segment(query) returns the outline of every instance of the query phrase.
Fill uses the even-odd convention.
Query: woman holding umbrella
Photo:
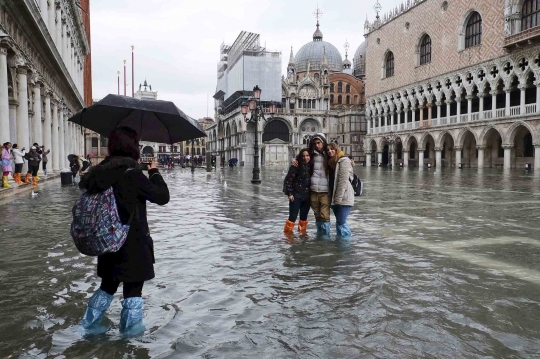
[[[108,157],[98,165],[91,167],[80,183],[80,189],[86,189],[89,194],[102,192],[111,187],[113,188],[119,214],[123,224],[127,224],[132,216],[128,238],[118,252],[98,256],[97,273],[102,280],[100,287],[90,299],[81,324],[87,334],[102,333],[108,329],[100,325],[103,316],[113,300],[113,296],[122,282],[123,284],[123,298],[120,325],[120,332],[128,337],[142,334],[145,328],[142,322],[144,301],[141,296],[144,282],[154,278],[154,248],[147,220],[146,201],[162,205],[169,203],[169,190],[158,170],[156,161],[152,162],[148,170],[148,177],[140,170],[138,162],[140,154],[138,136],[133,129],[126,127],[118,127],[109,134]]]

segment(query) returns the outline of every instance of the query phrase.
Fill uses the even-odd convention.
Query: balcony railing
[[[489,120],[492,119],[493,115],[493,113],[490,109],[489,111],[484,111],[484,118],[485,120]]]
[[[535,103],[533,104],[528,104],[525,106],[526,114],[533,114],[537,112],[536,107],[537,109],[537,107]]]
[[[520,106],[512,106],[514,107],[510,107],[510,116],[513,116],[520,115]]]
[[[471,116],[471,120],[474,121],[478,121],[480,117],[480,113],[476,112],[478,113],[472,113]]]
[[[450,116],[449,119],[450,124],[454,124],[457,123],[457,116]]]
[[[460,123],[468,122],[468,114],[461,114],[459,118],[460,118]]]
[[[505,108],[500,108],[502,109],[496,109],[496,118],[506,117],[505,116]]]

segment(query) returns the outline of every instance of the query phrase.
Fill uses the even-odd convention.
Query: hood
[[[325,145],[327,144],[327,141],[325,135],[322,133],[316,133],[316,134],[312,136],[311,141],[315,141],[313,140],[318,139]]]
[[[126,157],[108,157],[98,165],[91,167],[87,174],[82,177],[79,187],[86,190],[91,193],[95,193],[102,192],[118,182],[122,177],[128,168],[138,168],[138,163],[134,159]]]

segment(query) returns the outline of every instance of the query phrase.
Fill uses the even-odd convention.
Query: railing
[[[460,123],[468,122],[468,114],[461,114],[460,117]]]
[[[418,129],[420,127],[419,124],[420,126],[420,121],[417,121],[413,123],[413,127],[414,129]]]
[[[520,106],[512,106],[514,107],[510,107],[510,116],[515,116],[520,115]]]
[[[441,118],[440,124],[443,125],[447,125],[448,123],[448,117],[443,117],[445,118]]]
[[[423,128],[428,127],[428,122],[429,124],[428,120],[424,120],[420,122],[422,123],[421,125]]]
[[[485,120],[489,120],[493,118],[493,113],[490,109],[489,111],[484,111],[484,118]]]
[[[432,119],[432,126],[438,126],[439,124],[439,120],[437,119]]]
[[[402,123],[403,124],[399,124],[399,130],[402,131],[400,130],[405,130],[406,124]]]
[[[454,124],[457,123],[457,116],[450,116],[449,118],[450,124]]]
[[[533,104],[527,104],[525,107],[525,113],[528,114],[532,114],[537,112],[537,108],[535,103]]]
[[[472,113],[471,116],[471,121],[478,121],[480,118],[480,113],[476,112],[478,113]]]
[[[502,109],[496,109],[496,118],[506,117],[505,116],[505,108],[500,108]]]
[[[408,122],[410,123],[407,123],[407,128],[408,130],[412,129],[412,123]]]

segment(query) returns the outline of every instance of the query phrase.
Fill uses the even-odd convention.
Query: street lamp
[[[261,89],[256,85],[253,90],[253,97],[249,99],[247,103],[243,102],[241,106],[241,111],[247,124],[252,122],[255,126],[254,157],[253,177],[251,182],[254,184],[260,184],[261,182],[260,176],[259,159],[258,130],[258,125],[259,119],[266,121],[264,115],[264,111],[260,103]],[[274,102],[270,102],[267,109],[269,114],[272,116],[277,112],[277,107]],[[246,117],[250,112],[250,118]]]
[[[393,147],[395,142],[395,138],[394,133],[392,130],[388,135],[388,136],[383,138],[387,143],[389,147],[388,161],[388,165],[391,169],[392,167],[392,159]]]

